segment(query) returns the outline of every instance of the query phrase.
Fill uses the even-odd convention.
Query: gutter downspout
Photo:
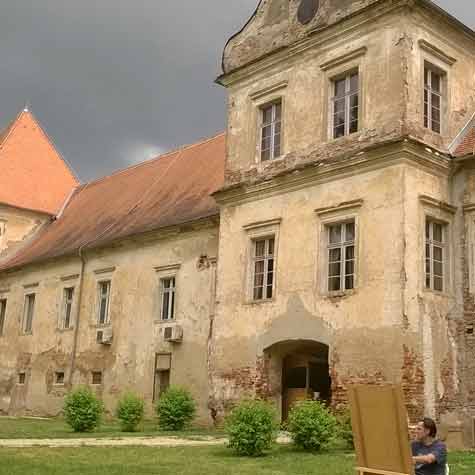
[[[78,307],[75,325],[74,329],[73,346],[72,350],[71,359],[70,371],[68,379],[68,388],[71,389],[72,387],[73,377],[76,367],[76,358],[78,342],[79,334],[80,319],[82,304],[82,298],[84,281],[85,259],[82,253],[83,249],[83,245],[79,249],[78,254],[81,261],[80,280],[79,284],[78,297]]]

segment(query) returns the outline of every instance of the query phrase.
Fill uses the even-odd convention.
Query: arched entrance
[[[276,402],[281,408],[282,421],[286,420],[290,410],[295,403],[308,399],[321,401],[329,404],[331,400],[331,380],[329,370],[329,347],[323,343],[305,340],[289,341],[276,343],[265,351],[270,361],[270,382],[275,389],[274,393]]]

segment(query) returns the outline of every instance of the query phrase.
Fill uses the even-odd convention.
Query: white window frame
[[[361,105],[361,75],[358,69],[351,69],[343,74],[336,76],[331,79],[331,96],[330,100],[331,108],[330,112],[331,136],[334,141],[354,134],[360,131]],[[345,117],[344,130],[344,135],[336,137],[335,114],[335,103],[339,100],[344,100]],[[350,132],[351,104],[351,98],[356,95],[358,97],[357,116],[357,126],[356,131]],[[345,81],[345,95],[337,98],[335,94],[336,83],[343,80]],[[351,77],[357,74],[358,80],[358,87],[356,91],[351,91]]]
[[[33,335],[33,325],[35,312],[37,304],[37,292],[30,292],[25,294],[24,299],[23,315],[22,326],[22,335]],[[31,311],[31,318],[29,318],[30,312],[30,303],[33,296],[33,303]],[[26,328],[28,323],[29,323],[30,328]]]
[[[447,274],[449,267],[449,257],[447,241],[448,241],[448,223],[428,216],[426,216],[424,228],[424,286],[426,290],[441,293],[446,292],[448,279],[447,278]],[[441,279],[442,285],[442,289],[435,289],[435,280],[436,276],[434,270],[434,264],[436,261],[434,257],[434,248],[440,248],[442,252],[442,261],[439,261],[442,267],[442,275],[437,277]],[[441,225],[442,242],[434,241],[434,225]],[[427,237],[427,226],[429,226],[429,237]],[[427,272],[427,261],[429,261],[429,272]],[[427,247],[429,247],[429,256],[427,253]],[[429,285],[427,285],[427,278],[429,278]]]
[[[97,308],[97,326],[106,326],[110,324],[110,305],[111,299],[112,279],[105,279],[103,280],[99,280],[97,284],[97,297],[98,301]],[[105,317],[103,322],[101,322],[102,297],[103,295],[102,291],[102,287],[104,284],[108,284],[108,291],[106,301]]]
[[[260,161],[264,163],[271,161],[282,156],[282,144],[283,122],[282,114],[283,112],[283,104],[282,99],[278,99],[260,106],[260,135],[259,133],[260,140],[259,144],[260,156]],[[263,159],[264,150],[262,147],[264,129],[270,126],[270,141],[269,158]],[[264,120],[265,111],[271,108],[271,122],[266,124]],[[279,154],[275,155],[276,141],[276,135],[279,135]],[[277,106],[280,106],[280,118],[276,119]],[[276,134],[276,128],[278,124],[280,128],[279,134]]]
[[[0,296],[0,337],[4,336],[6,321],[6,314],[8,302],[7,298],[5,297]]]
[[[356,287],[357,273],[357,231],[355,219],[332,222],[325,225],[326,242],[327,242],[326,249],[326,271],[326,289],[329,294],[334,293],[353,291]],[[339,282],[339,289],[330,289],[330,278],[335,278],[338,276],[330,276],[330,267],[332,263],[340,263]],[[341,227],[341,240],[337,243],[330,243],[331,228],[339,226]],[[340,249],[340,261],[330,261],[331,250]],[[349,241],[346,240],[346,232],[349,224],[353,225],[353,240]],[[346,274],[346,265],[349,261],[353,261],[353,274]],[[346,259],[347,249],[351,247],[353,248],[353,259]],[[353,280],[353,284],[350,288],[346,286],[346,278],[351,276]]]
[[[275,257],[276,253],[276,240],[274,235],[270,235],[268,236],[259,237],[252,240],[252,279],[251,283],[252,287],[252,301],[257,302],[271,300],[274,298],[275,287],[276,261]],[[262,286],[256,286],[256,268],[258,263],[264,263],[263,276],[263,281]],[[257,244],[262,242],[264,243],[264,254],[261,256],[257,256]],[[259,298],[256,297],[256,288],[261,288],[262,292],[262,296]],[[272,274],[272,285],[269,286],[268,279],[270,274]],[[271,295],[268,297],[268,290],[270,286],[271,290]],[[270,252],[270,244],[272,240],[272,255]],[[272,270],[269,270],[269,265],[272,261]]]
[[[423,100],[424,104],[423,115],[424,127],[437,134],[442,135],[444,128],[444,113],[446,101],[446,80],[447,74],[439,68],[425,61],[424,64],[423,80],[424,92],[424,96]],[[432,103],[434,94],[439,98],[439,116],[440,120],[439,125],[439,130],[434,130],[434,121],[432,115],[433,104]],[[440,82],[440,91],[436,91],[432,89],[433,75],[438,75]],[[425,79],[426,75],[427,71],[428,80],[427,85]],[[427,116],[425,112],[426,102],[427,104]],[[424,99],[427,93],[427,101]]]
[[[176,275],[170,275],[172,276],[160,277],[160,320],[163,322],[171,322],[175,321],[176,317]],[[169,298],[168,302],[167,315],[164,314],[164,308],[165,298],[168,293]],[[171,283],[169,287],[165,287],[165,284],[167,281]],[[172,303],[170,306],[170,302]]]
[[[63,287],[62,292],[62,301],[60,319],[60,323],[59,328],[62,330],[71,330],[74,326],[73,319],[75,318],[73,313],[74,309],[75,293],[76,287],[73,285],[69,286]],[[66,326],[66,320],[68,309],[69,304],[69,324],[70,325]],[[67,294],[72,289],[72,296],[70,302]]]

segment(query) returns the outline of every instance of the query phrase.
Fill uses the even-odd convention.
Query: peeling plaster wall
[[[74,364],[73,384],[92,384],[91,371],[103,371],[103,384],[94,388],[104,400],[108,412],[113,412],[119,395],[129,389],[144,397],[151,414],[156,353],[172,353],[171,384],[181,385],[190,389],[198,403],[198,421],[202,424],[209,424],[208,397],[208,342],[215,262],[217,247],[217,230],[214,225],[164,238],[144,241],[140,239],[102,250],[86,253],[77,348]],[[0,337],[0,412],[11,414],[57,415],[62,406],[62,399],[68,386],[53,385],[55,371],[65,371],[68,382],[70,373],[74,343],[74,330],[62,331],[58,329],[63,287],[75,285],[74,317],[77,317],[78,299],[81,265],[79,258],[61,259],[52,264],[27,268],[22,272],[0,275],[0,288],[9,287],[6,327],[4,337]],[[163,338],[164,324],[159,322],[159,279],[155,267],[180,264],[176,277],[176,323],[182,326],[184,331],[183,343],[166,343]],[[98,280],[111,277],[110,315],[113,332],[113,345],[107,346],[96,343]],[[35,289],[37,296],[32,336],[20,335],[20,323],[23,313],[24,285],[39,283]],[[17,385],[19,371],[27,371],[26,386]],[[109,268],[107,275],[96,272]]]
[[[0,261],[10,255],[31,237],[45,224],[50,221],[50,217],[45,214],[16,208],[6,205],[0,204]]]

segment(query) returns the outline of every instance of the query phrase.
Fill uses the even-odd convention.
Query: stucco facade
[[[273,400],[284,418],[292,403],[303,397],[319,397],[335,408],[345,405],[349,383],[402,383],[411,421],[425,414],[438,418],[450,431],[453,443],[472,444],[472,419],[475,415],[475,270],[473,263],[475,237],[475,193],[474,150],[459,152],[475,125],[475,34],[430,2],[399,0],[354,1],[330,0],[318,2],[263,0],[245,27],[227,43],[223,58],[223,75],[217,80],[229,91],[224,178],[212,195],[219,208],[209,210],[205,219],[191,219],[142,234],[105,241],[109,226],[94,239],[97,244],[62,257],[7,267],[0,271],[0,299],[9,300],[4,332],[0,340],[0,412],[55,414],[61,409],[61,398],[71,385],[90,382],[94,371],[104,378],[95,386],[112,412],[118,394],[132,388],[144,396],[150,410],[156,387],[157,357],[170,354],[169,382],[189,387],[197,399],[201,424],[218,423],[237,399],[256,395]],[[357,111],[348,113],[358,128],[335,139],[335,83],[350,74],[358,76]],[[111,281],[108,330],[113,332],[111,345],[97,342],[98,286],[103,280]],[[262,160],[263,113],[279,107],[279,124],[277,157]],[[331,230],[341,225],[352,237],[340,246],[347,255],[337,261],[343,287],[331,288]],[[176,278],[176,315],[173,321],[160,321],[160,279],[172,275]],[[423,98],[429,70],[439,80],[440,116],[426,117]],[[75,290],[73,327],[64,331],[58,324],[65,290],[73,281]],[[22,335],[26,295],[33,289],[37,295],[33,335]],[[257,289],[258,243],[265,245],[265,295]],[[182,342],[164,342],[164,328],[173,325],[183,328]],[[65,384],[54,384],[57,371],[65,372]],[[18,384],[19,372],[27,374],[24,384]],[[192,205],[185,199],[176,213]]]

